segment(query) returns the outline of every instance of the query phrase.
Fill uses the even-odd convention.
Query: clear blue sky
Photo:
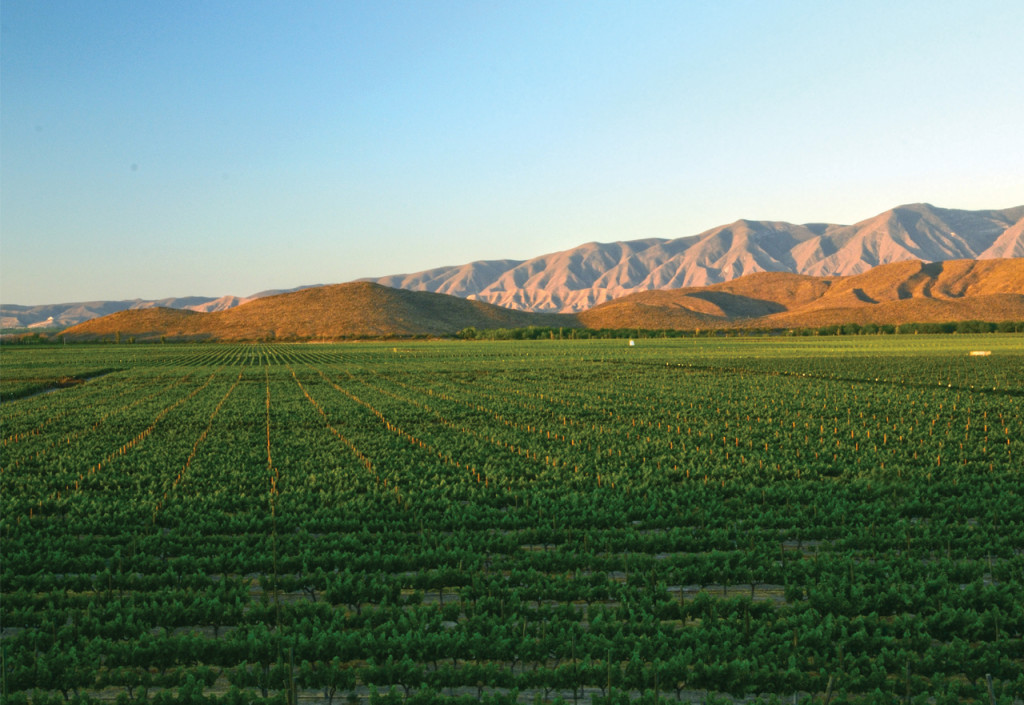
[[[234,294],[406,272],[481,259],[526,258],[588,242],[691,235],[739,218],[852,223],[903,203],[923,201],[950,208],[1002,208],[1024,204],[1024,4],[1018,0],[837,2],[805,1],[538,2],[166,0],[2,1],[0,302],[30,304],[85,300]]]

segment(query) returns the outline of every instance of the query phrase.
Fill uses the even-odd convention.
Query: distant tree
[[[967,333],[986,333],[993,332],[996,328],[995,324],[985,322],[976,320],[970,321],[962,321],[956,324],[956,333],[966,334]]]

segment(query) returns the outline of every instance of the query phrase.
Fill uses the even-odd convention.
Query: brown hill
[[[574,315],[522,312],[448,295],[392,289],[368,281],[314,288],[257,299],[232,309],[208,313],[158,308],[124,311],[83,323],[64,331],[69,339],[130,339],[252,340],[327,339],[452,334],[470,326],[483,329],[543,326],[662,329],[814,327],[841,324],[1024,320],[1024,259],[964,260],[929,263],[914,261],[879,266],[864,273],[846,277],[818,277],[780,272],[760,272],[712,286],[638,292]]]
[[[125,310],[90,320],[64,330],[62,334],[70,340],[79,339],[121,339],[156,337],[167,335],[171,337],[209,337],[183,331],[197,331],[200,325],[196,318],[211,314],[202,314],[189,310],[154,307],[155,308]]]
[[[159,308],[124,311],[82,323],[63,331],[68,339],[108,339],[116,337],[144,340],[159,338],[205,340],[323,339],[451,334],[470,326],[479,328],[522,327],[532,325],[577,326],[574,317],[554,314],[533,314],[505,309],[479,301],[470,301],[445,295],[394,289],[367,282],[355,282],[309,289],[257,299],[228,310],[206,313]]]
[[[1024,259],[976,260],[924,263],[919,261],[901,262],[876,267],[864,273],[846,277],[816,277],[777,272],[758,273],[707,287],[637,293],[577,314],[582,324],[590,328],[661,328],[758,327],[789,328],[854,323],[898,324],[912,322],[943,322],[969,320],[1024,320]]]

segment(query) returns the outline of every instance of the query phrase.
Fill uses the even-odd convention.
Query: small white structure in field
[[[631,347],[635,346],[635,341],[632,339],[630,339],[629,342],[629,346]]]
[[[991,350],[975,350],[969,352],[969,356],[987,356],[991,355]]]

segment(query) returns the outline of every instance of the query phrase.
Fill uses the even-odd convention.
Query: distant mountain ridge
[[[1024,258],[1024,206],[995,210],[960,210],[940,208],[925,203],[897,207],[852,225],[814,223],[799,225],[784,222],[741,220],[697,234],[670,240],[654,238],[610,243],[587,243],[578,247],[525,260],[488,260],[412,273],[362,279],[394,288],[445,294],[487,302],[515,310],[558,313],[575,313],[638,292],[713,285],[756,272],[785,272],[818,276],[846,276],[864,272],[884,263],[917,260],[928,262],[962,259]],[[36,306],[0,305],[0,325],[5,328],[64,327],[122,310],[161,307],[207,312],[226,310],[255,299],[312,287],[262,292],[251,296],[189,297],[156,300],[104,301]]]
[[[449,295],[396,289],[366,281],[312,288],[258,299],[228,310],[208,313],[160,308],[128,310],[82,323],[63,332],[67,340],[326,340],[454,334],[467,328],[485,329],[530,327],[615,329],[804,328],[854,323],[863,324],[941,323],[970,320],[1024,321],[1024,259],[960,260],[930,263],[911,261],[881,265],[864,273],[843,277],[819,277],[781,272],[758,272],[712,286],[638,292],[574,315],[518,311]]]
[[[970,211],[938,208],[927,203],[900,206],[853,225],[813,224],[742,220],[691,236],[671,240],[650,239],[602,244],[592,243],[523,261],[485,261],[369,280],[396,288],[444,293],[522,310],[557,312],[578,312],[641,291],[713,285],[756,272],[786,272],[816,276],[847,276],[865,272],[878,265],[901,261],[933,261],[1024,257],[1024,206],[998,210]]]
[[[270,290],[257,293],[247,297],[228,295],[214,298],[197,296],[168,298],[153,300],[136,299],[132,300],[82,302],[33,306],[11,305],[0,305],[0,324],[4,328],[65,328],[85,321],[123,311],[157,308],[164,308],[205,313],[228,310],[256,299],[318,286],[312,285],[286,290]]]

